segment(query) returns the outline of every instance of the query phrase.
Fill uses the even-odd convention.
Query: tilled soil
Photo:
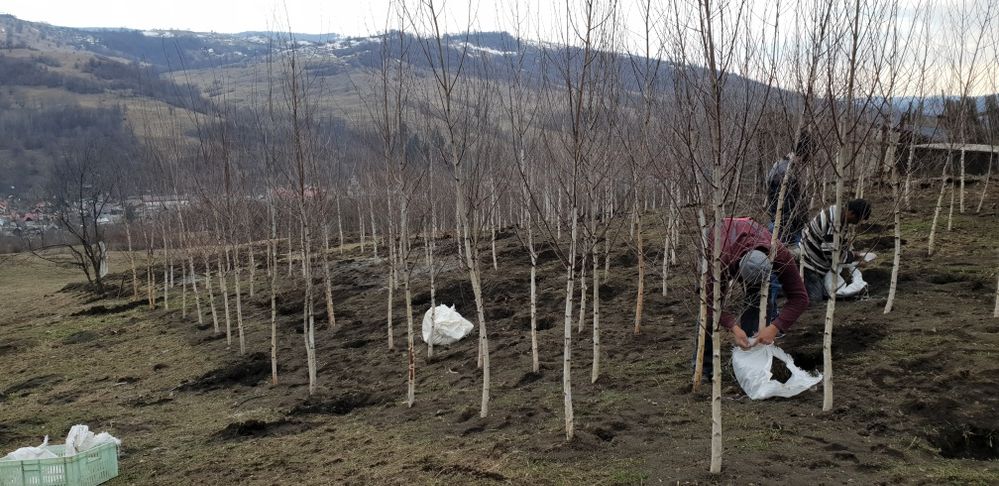
[[[255,296],[244,295],[247,353],[214,332],[207,309],[201,326],[193,316],[181,317],[179,288],[171,293],[171,310],[150,311],[126,301],[87,306],[69,301],[56,317],[24,317],[5,325],[0,363],[7,372],[0,380],[0,446],[4,450],[33,443],[45,433],[58,437],[77,420],[123,438],[122,481],[143,484],[353,484],[396,483],[631,484],[668,482],[874,484],[874,483],[999,482],[999,413],[999,366],[995,362],[999,321],[991,318],[996,265],[996,213],[956,216],[954,232],[940,232],[938,256],[925,257],[928,211],[903,214],[905,245],[894,312],[883,314],[891,267],[891,224],[861,227],[856,249],[877,248],[880,258],[863,274],[872,287],[861,299],[838,302],[833,336],[834,408],[822,413],[822,386],[790,399],[748,400],[728,370],[728,340],[723,347],[723,418],[725,451],[722,475],[709,475],[710,386],[691,391],[693,331],[697,310],[689,245],[680,245],[680,262],[671,268],[667,296],[661,293],[661,235],[648,231],[646,298],[641,333],[633,332],[637,261],[627,242],[627,230],[612,229],[611,267],[600,286],[601,374],[591,383],[593,329],[591,265],[587,263],[587,312],[580,325],[577,281],[572,328],[572,387],[576,438],[565,441],[562,377],[565,292],[564,269],[552,250],[545,250],[538,271],[538,322],[541,371],[531,372],[528,254],[511,232],[502,232],[497,243],[500,269],[492,270],[487,241],[483,246],[483,284],[492,380],[488,416],[480,417],[482,377],[477,365],[478,332],[430,357],[419,336],[423,315],[430,303],[425,265],[414,269],[413,291],[417,403],[411,408],[405,405],[407,368],[405,304],[401,284],[394,303],[393,351],[387,346],[385,262],[353,247],[346,257],[333,252],[335,327],[329,328],[322,299],[316,300],[319,391],[309,397],[303,335],[301,286],[281,266],[278,288],[279,384],[270,384],[269,295],[261,269]],[[803,370],[821,370],[824,305],[813,306],[779,344]],[[475,323],[473,291],[453,256],[439,255],[436,302],[450,304]],[[75,323],[53,337],[37,329]],[[60,364],[31,364],[42,356],[58,358]]]

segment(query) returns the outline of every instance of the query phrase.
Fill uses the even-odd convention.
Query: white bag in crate
[[[814,374],[800,369],[795,365],[791,356],[775,345],[759,345],[744,351],[737,347],[733,348],[732,357],[733,371],[741,387],[751,399],[758,400],[773,397],[792,397],[814,386],[823,380],[821,373]],[[773,359],[779,359],[784,362],[791,374],[790,378],[785,384],[773,379],[771,371]]]
[[[98,434],[94,434],[87,425],[80,424],[72,426],[67,436],[65,448],[65,456],[71,456],[89,450],[102,444],[110,442],[120,446],[121,441],[106,432],[102,432]]]
[[[460,315],[453,306],[448,307],[442,304],[433,309],[428,309],[423,319],[422,330],[422,335],[424,342],[436,345],[448,345],[460,340],[470,333],[474,327],[472,323]],[[433,326],[430,325],[433,318]]]
[[[11,461],[32,460],[58,458],[58,456],[46,448],[48,447],[49,436],[45,436],[42,444],[36,447],[22,447],[12,452],[0,459],[6,461]]]

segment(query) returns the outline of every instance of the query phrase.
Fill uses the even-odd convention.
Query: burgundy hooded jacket
[[[749,218],[725,218],[721,224],[721,248],[720,261],[724,288],[725,282],[738,276],[740,260],[747,252],[757,249],[769,255],[771,244],[771,233],[763,226]],[[776,319],[772,323],[782,332],[788,330],[809,306],[809,298],[793,255],[778,241],[772,268],[777,275],[787,300]],[[708,314],[709,323],[712,318],[713,281],[709,262],[707,290]],[[737,324],[737,318],[723,311],[719,323],[729,330]],[[714,233],[709,231],[707,255],[713,255]]]

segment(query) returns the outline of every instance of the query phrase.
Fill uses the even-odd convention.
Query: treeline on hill
[[[134,62],[127,64],[99,57],[90,60],[83,66],[82,70],[108,82],[108,88],[116,90],[130,90],[135,94],[154,98],[175,106],[203,112],[208,108],[209,103],[202,95],[198,88],[190,84],[179,84],[161,77],[158,69],[151,66],[144,66]]]
[[[80,77],[64,75],[47,68],[50,66],[57,67],[59,62],[54,59],[42,56],[37,56],[26,59],[0,55],[0,86],[39,86],[51,88],[62,88],[74,93],[83,94],[94,94],[103,92],[105,88],[100,82]]]
[[[210,37],[178,32],[169,37],[148,36],[139,31],[131,30],[97,30],[99,31],[84,31],[98,40],[96,44],[87,47],[90,51],[131,58],[155,65],[162,69],[170,71],[218,66],[242,61],[254,55],[266,53],[268,46],[243,42],[235,46]]]
[[[91,108],[74,105],[61,105],[38,109],[13,106],[6,97],[0,95],[0,153],[5,154],[0,159],[0,195],[7,193],[29,193],[44,186],[49,178],[49,170],[54,162],[72,147],[76,147],[91,141],[99,140],[128,151],[138,148],[138,142],[130,129],[124,122],[124,109],[120,106]]]
[[[35,56],[26,59],[0,55],[0,86],[39,86],[53,88],[63,88],[71,92],[81,94],[93,94],[102,93],[108,90],[128,90],[136,95],[145,96],[163,101],[171,105],[203,112],[208,106],[208,101],[203,98],[198,88],[188,84],[180,84],[160,77],[160,73],[156,68],[135,63],[124,63],[105,58],[95,58],[80,67],[81,71],[91,74],[98,79],[91,79],[59,73],[48,68],[61,66],[59,61],[48,56]]]

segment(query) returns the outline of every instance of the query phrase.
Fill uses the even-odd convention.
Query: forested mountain
[[[429,60],[418,38],[393,32],[364,37],[257,32],[232,34],[204,33],[174,30],[78,29],[24,21],[9,15],[0,15],[0,196],[31,193],[39,188],[54,157],[77,139],[103,133],[121,143],[141,143],[153,137],[180,138],[178,147],[193,147],[198,141],[197,115],[223,114],[222,118],[253,117],[245,111],[260,107],[262,93],[268,83],[277,83],[293,49],[311,86],[322,86],[322,99],[316,103],[332,130],[355,130],[369,118],[363,99],[369,77],[381,67],[384,54],[405,57],[416,80],[430,80]],[[500,86],[517,72],[527,84],[559,83],[557,71],[548,64],[553,56],[579,63],[583,53],[563,45],[557,54],[545,43],[521,41],[506,32],[478,32],[444,37],[448,62],[469,76]],[[646,58],[625,53],[602,53],[611,57],[621,97],[638,96],[643,68],[655,67],[654,86],[661,91],[677,88],[677,68],[667,62],[646,64]],[[742,83],[744,97],[756,96],[769,89],[769,96],[781,97],[783,106],[793,106],[796,94],[733,75],[730,83]],[[169,135],[150,127],[150,120],[177,127]],[[927,111],[942,111],[944,102],[927,101]],[[700,69],[685,66],[685,77],[702,76]],[[352,136],[343,138],[357,142],[365,137]]]

